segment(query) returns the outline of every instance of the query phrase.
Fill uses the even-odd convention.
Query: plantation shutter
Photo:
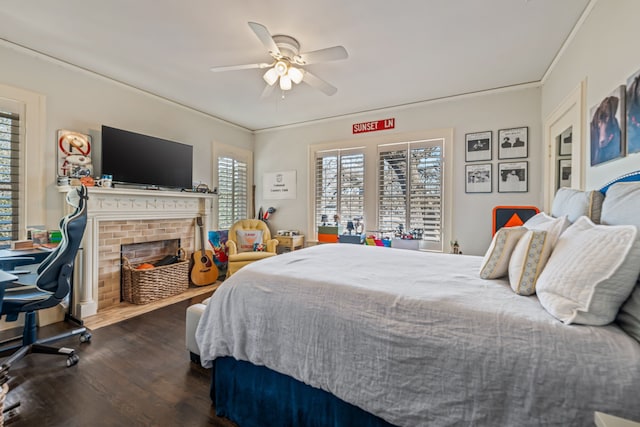
[[[0,111],[0,247],[9,247],[12,240],[18,240],[19,224],[19,155],[20,121],[19,114]]]
[[[443,140],[433,140],[389,145],[379,147],[379,175],[378,183],[379,193],[378,226],[382,232],[393,232],[401,226],[403,231],[421,239],[420,249],[442,251],[442,201],[443,187],[442,160]]]
[[[315,166],[315,226],[322,224],[322,216],[326,215],[328,223],[334,223],[334,215],[339,215],[341,225],[357,217],[364,218],[364,153],[359,149],[343,149],[320,152],[316,153]]]
[[[218,159],[218,229],[228,229],[238,220],[248,218],[248,208],[247,204],[248,196],[247,190],[248,182],[248,167],[247,163],[230,157],[220,156]]]

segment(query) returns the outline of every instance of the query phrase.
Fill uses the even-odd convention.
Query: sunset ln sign
[[[395,118],[386,119],[375,121],[365,122],[353,124],[352,129],[354,134],[369,132],[385,130],[391,129],[395,128]]]

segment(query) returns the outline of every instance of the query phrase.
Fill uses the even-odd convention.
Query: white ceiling
[[[0,10],[0,38],[122,82],[252,130],[257,130],[531,82],[540,81],[588,4],[589,0],[406,0],[394,2],[386,0],[297,0],[182,0],[20,0],[4,4]],[[279,89],[265,99],[260,98],[265,85],[260,69],[212,73],[209,67],[271,61],[266,50],[248,25],[248,20],[264,24],[272,34],[286,34],[297,38],[303,52],[339,45],[344,46],[350,55],[346,60],[310,65],[306,68],[338,88],[336,95],[328,96],[303,83],[286,92],[283,100]]]

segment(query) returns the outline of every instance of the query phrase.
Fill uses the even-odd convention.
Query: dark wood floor
[[[233,427],[234,424],[225,419],[216,417],[209,395],[210,371],[190,362],[184,341],[185,313],[190,301],[184,301],[92,332],[91,343],[80,344],[77,336],[55,343],[76,349],[81,361],[75,366],[66,368],[66,357],[50,355],[30,354],[10,368],[10,391],[6,398],[5,406],[20,400],[21,406],[3,415],[5,424],[12,427],[29,426],[204,426]],[[43,327],[43,334],[52,333],[57,327]]]

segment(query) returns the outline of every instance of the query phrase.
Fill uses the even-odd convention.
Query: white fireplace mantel
[[[73,313],[79,319],[96,314],[98,310],[98,273],[100,261],[98,256],[99,252],[99,224],[104,221],[181,219],[203,217],[203,224],[208,224],[208,217],[212,207],[213,195],[203,193],[151,190],[88,187],[87,216],[87,224],[82,245],[82,253],[77,260],[74,284]],[[64,195],[73,187],[58,187],[58,191]],[[195,248],[184,248],[191,251]]]

